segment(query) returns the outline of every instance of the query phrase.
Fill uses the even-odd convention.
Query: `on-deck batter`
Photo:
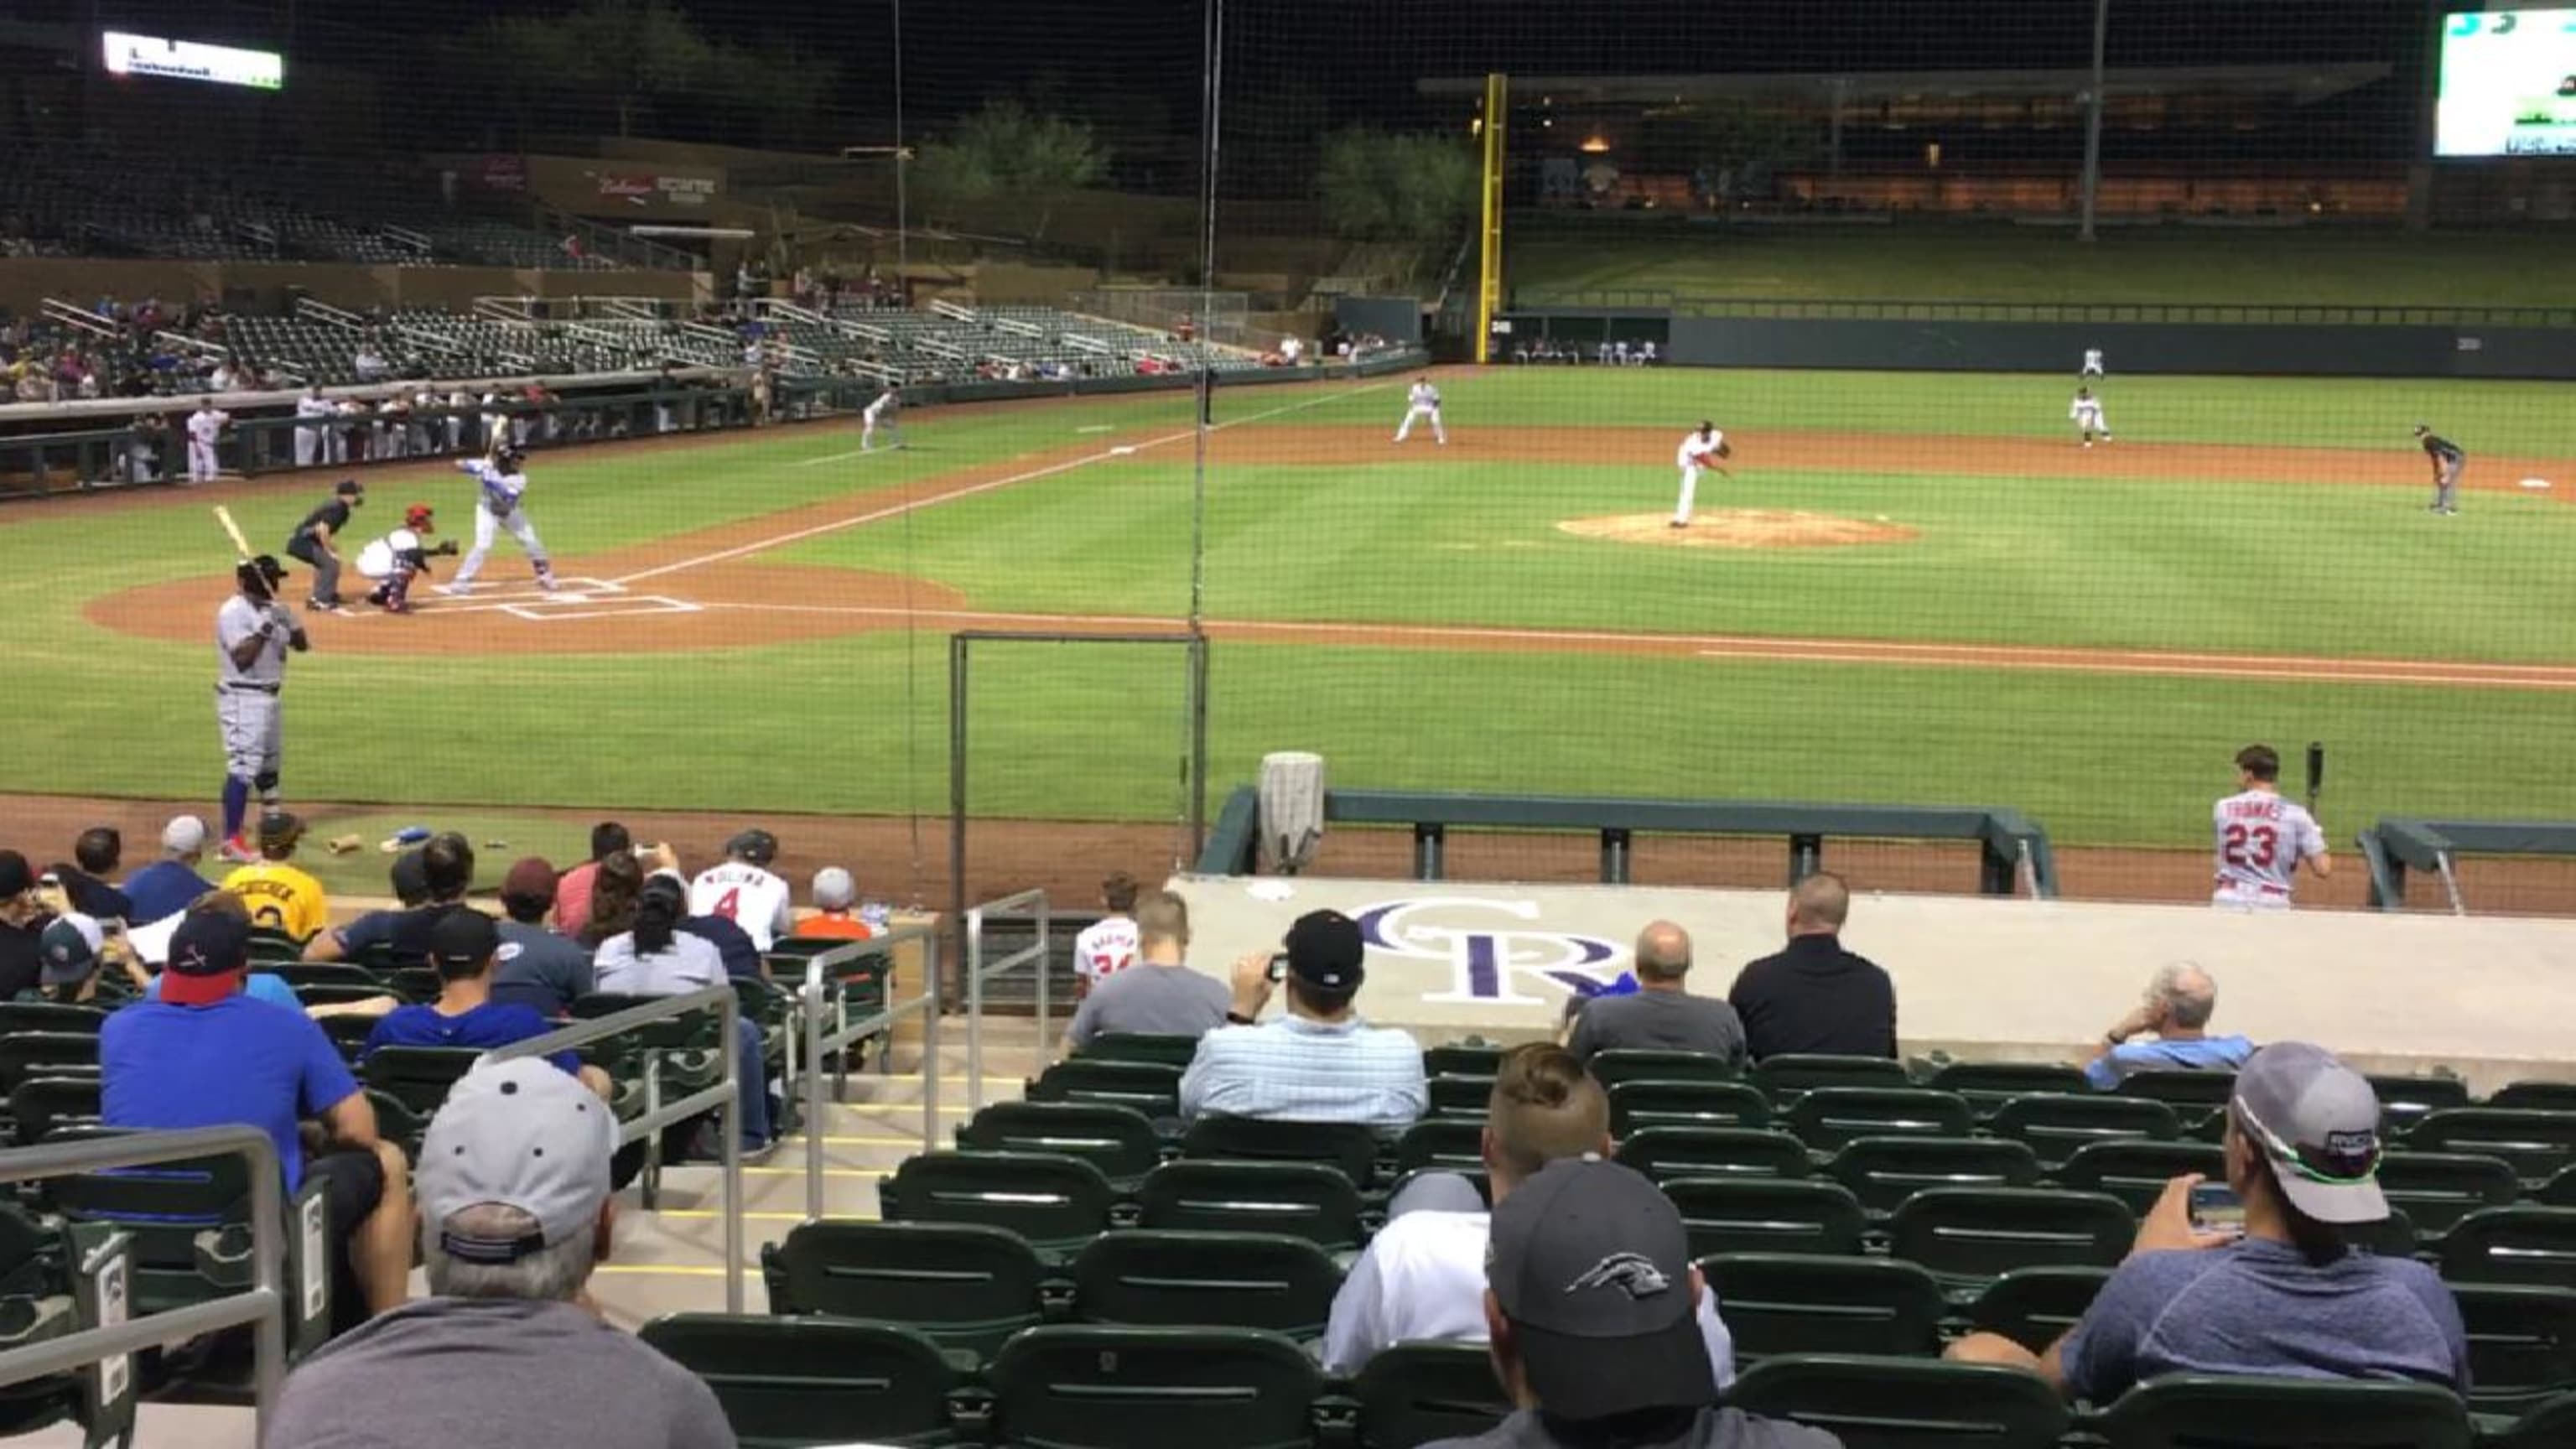
[[[519,543],[532,562],[539,587],[550,592],[558,587],[549,559],[522,505],[527,483],[521,450],[504,442],[488,460],[458,460],[456,468],[475,477],[480,485],[475,521],[475,541],[451,583],[437,587],[442,594],[460,595],[468,593],[492,546],[497,528],[505,528]]]
[[[1697,429],[1685,436],[1678,449],[1676,462],[1681,472],[1679,499],[1671,527],[1686,528],[1691,519],[1696,489],[1702,469],[1719,467],[1719,460],[1731,456],[1731,447],[1726,443],[1724,433],[1705,419]]]
[[[1418,379],[1408,391],[1408,410],[1394,438],[1395,443],[1404,444],[1417,420],[1427,420],[1434,431],[1436,443],[1445,447],[1446,437],[1441,411],[1441,395],[1426,375]]]
[[[2331,874],[2331,862],[2320,827],[2307,809],[2278,795],[2279,756],[2271,747],[2257,744],[2237,754],[2240,792],[2217,801],[2213,807],[2215,874],[2214,905],[2283,910],[2290,907],[2295,872],[2303,860],[2319,879]]]
[[[223,858],[239,863],[260,859],[241,835],[250,794],[256,790],[268,811],[278,806],[282,759],[281,694],[287,651],[306,652],[311,645],[304,630],[276,593],[287,572],[274,556],[264,554],[236,565],[236,592],[219,607],[216,622],[219,664],[216,685],[216,712],[226,763],[222,800]]]

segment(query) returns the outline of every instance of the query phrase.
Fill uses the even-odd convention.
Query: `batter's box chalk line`
[[[532,622],[575,622],[601,619],[703,612],[703,606],[694,602],[660,595],[626,595],[610,603],[590,601],[576,603],[567,601],[559,594],[544,602],[533,605],[514,603],[503,605],[497,612]]]

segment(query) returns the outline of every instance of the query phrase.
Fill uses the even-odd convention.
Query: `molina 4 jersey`
[[[2288,893],[2299,861],[2325,853],[2325,842],[2316,820],[2305,808],[2270,791],[2249,791],[2218,800],[2213,807],[2217,881],[2220,885]]]
[[[788,882],[765,868],[742,861],[728,861],[701,872],[689,885],[689,909],[692,915],[722,917],[740,926],[763,952],[771,949],[777,936],[793,931]]]

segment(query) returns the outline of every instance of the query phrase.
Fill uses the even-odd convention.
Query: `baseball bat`
[[[2320,742],[2311,742],[2306,749],[2306,805],[2313,815],[2323,784],[2325,764],[2325,746]]]
[[[215,505],[212,511],[236,548],[240,559],[246,561],[254,556],[245,536],[230,514],[228,508],[222,505]]]

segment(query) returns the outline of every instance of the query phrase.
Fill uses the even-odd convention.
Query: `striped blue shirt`
[[[1419,1044],[1404,1030],[1368,1027],[1355,1018],[1333,1025],[1286,1015],[1261,1025],[1226,1027],[1204,1034],[1180,1086],[1180,1104],[1183,1117],[1222,1116],[1314,1122],[1359,1122],[1392,1134],[1412,1125],[1427,1109],[1427,1089]]]

